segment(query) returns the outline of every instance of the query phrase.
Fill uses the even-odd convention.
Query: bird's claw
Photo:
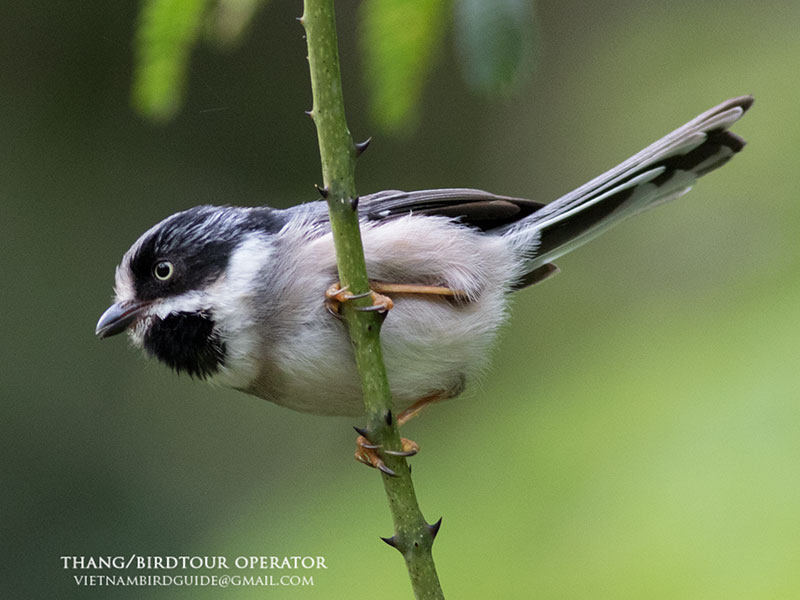
[[[355,307],[354,310],[365,312],[374,312],[385,313],[393,307],[393,301],[389,298],[375,292],[372,292],[373,298],[373,305],[364,307]]]
[[[348,292],[348,286],[343,287],[337,282],[330,286],[325,293],[327,311],[336,317],[341,318],[340,306],[344,302],[371,296],[373,301],[372,306],[358,307],[354,307],[355,310],[367,312],[378,311],[376,312],[384,313],[392,309],[394,305],[393,301],[388,297],[371,290],[367,292],[359,294],[352,294]]]
[[[415,455],[418,453],[419,449],[418,445],[414,442],[403,437],[401,441],[405,444],[405,442],[414,446],[407,450],[398,451],[390,450],[384,450],[385,453],[395,456],[404,457],[410,457]]]
[[[416,443],[405,438],[401,438],[401,444],[402,450],[390,450],[382,449],[382,446],[374,444],[364,435],[359,435],[355,455],[356,460],[368,466],[378,469],[387,475],[392,476],[397,476],[393,470],[386,466],[383,460],[378,453],[379,448],[383,452],[392,456],[407,457],[413,456],[418,453],[420,447]]]

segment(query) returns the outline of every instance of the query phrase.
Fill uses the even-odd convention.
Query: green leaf
[[[455,42],[461,58],[461,67],[468,84],[475,90],[486,93],[491,92],[509,93],[531,74],[535,65],[534,60],[540,38],[535,17],[533,0],[457,0],[455,8]]]
[[[267,0],[218,0],[209,15],[209,21],[206,35],[220,47],[227,49],[235,48],[241,41],[255,15]]]
[[[208,0],[144,0],[142,3],[136,39],[137,51],[137,60],[134,77],[133,94],[133,106],[144,116],[157,121],[166,121],[172,118],[183,103],[188,67],[191,51],[198,38],[203,18],[208,7]]]
[[[418,114],[418,109],[424,83],[432,68],[436,53],[441,48],[447,25],[448,10],[451,3],[447,0],[367,0],[360,5],[360,37],[362,53],[365,63],[365,77],[370,99],[370,112],[378,126],[390,131],[398,131],[413,126]]]

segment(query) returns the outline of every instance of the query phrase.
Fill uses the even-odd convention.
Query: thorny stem
[[[340,283],[355,295],[367,292],[369,287],[357,213],[357,200],[354,176],[357,156],[363,148],[355,145],[346,123],[341,81],[333,0],[304,0],[304,13],[300,20],[306,32],[314,108],[309,113],[316,125],[323,173],[323,194],[327,199],[336,252]],[[430,549],[440,524],[428,525],[419,508],[406,458],[385,454],[383,458],[387,466],[396,473],[395,478],[381,473],[394,524],[395,535],[383,540],[399,550],[405,559],[416,599],[444,599]],[[371,305],[369,296],[344,303],[343,312],[354,350],[361,381],[367,418],[367,434],[372,442],[391,450],[401,450],[396,420],[392,416],[392,401],[382,356],[379,333],[384,316],[376,312],[357,311],[352,308]]]

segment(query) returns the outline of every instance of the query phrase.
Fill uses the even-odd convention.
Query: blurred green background
[[[657,2],[540,2],[541,60],[522,90],[498,100],[468,93],[458,73],[456,53],[446,43],[424,94],[418,129],[400,138],[379,132],[368,119],[353,3],[338,3],[349,124],[356,138],[376,137],[359,165],[358,190],[467,186],[549,201],[603,171],[708,107],[737,94],[754,93],[755,107],[735,128],[750,144],[730,165],[702,180],[686,198],[637,218],[559,261],[561,275],[519,295],[490,370],[478,390],[432,409],[405,431],[424,448],[412,463],[421,506],[429,519],[445,518],[434,552],[448,598],[800,598],[800,213],[798,95],[800,91],[800,3],[793,1]],[[298,2],[273,2],[260,11],[242,45],[224,54],[203,46],[193,54],[185,108],[166,126],[148,124],[130,108],[136,4],[6,0],[0,7],[0,267],[3,276],[0,360],[3,573],[0,594],[3,598],[410,598],[411,592],[401,558],[377,539],[392,529],[378,475],[352,461],[354,420],[303,416],[242,394],[176,377],[116,339],[99,343],[93,336],[94,323],[110,301],[115,263],[142,231],[169,214],[199,203],[288,205],[316,198],[311,185],[320,180],[315,130],[303,112],[311,102]],[[78,588],[59,555],[322,555],[329,566],[310,588]]]

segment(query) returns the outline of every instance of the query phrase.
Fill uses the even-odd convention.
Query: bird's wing
[[[385,220],[407,215],[443,216],[455,219],[468,226],[487,231],[514,223],[532,214],[543,207],[543,204],[529,200],[492,194],[481,190],[461,188],[409,191],[388,190],[361,197],[359,204],[359,213],[369,220]]]

